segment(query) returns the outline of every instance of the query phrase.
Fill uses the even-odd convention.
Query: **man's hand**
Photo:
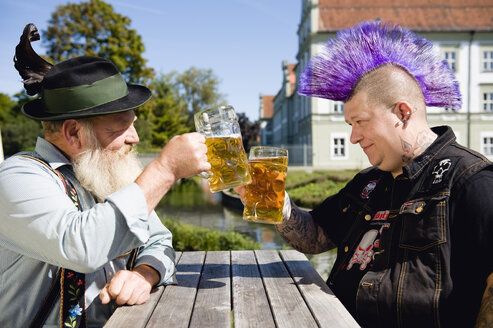
[[[211,166],[207,161],[207,147],[205,144],[206,139],[202,134],[195,132],[174,136],[165,146],[158,157],[157,160],[164,168],[170,170],[174,175],[176,180],[189,177],[210,170]]]
[[[159,274],[151,267],[145,265],[141,265],[132,270],[134,271],[122,270],[118,271],[114,276],[103,288],[100,293],[100,298],[102,303],[105,304],[109,303],[112,299],[115,299],[118,305],[128,304],[129,305],[137,305],[145,303],[149,298],[152,287],[159,281]]]

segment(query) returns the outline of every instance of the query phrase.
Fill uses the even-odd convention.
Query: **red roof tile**
[[[323,32],[331,32],[346,28],[362,21],[379,19],[401,25],[416,31],[493,31],[493,0],[487,0],[371,0],[319,0],[319,29]]]

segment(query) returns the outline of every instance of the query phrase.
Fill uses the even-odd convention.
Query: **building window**
[[[482,71],[485,72],[489,72],[493,71],[493,49],[482,50]]]
[[[449,66],[454,72],[457,71],[457,53],[458,52],[454,51],[447,50],[443,53],[445,61],[447,61],[447,62]]]
[[[332,134],[331,137],[331,146],[332,144],[331,151],[331,155],[332,159],[346,159],[348,158],[347,149],[347,135],[345,134]]]
[[[339,101],[335,101],[334,104],[334,113],[343,113],[344,111],[344,103]]]
[[[484,155],[491,158],[493,155],[493,133],[489,133],[487,134],[482,134],[481,139],[481,151],[483,154]]]
[[[484,112],[493,112],[493,92],[483,92],[481,93],[482,95],[481,99],[482,103],[482,108]]]

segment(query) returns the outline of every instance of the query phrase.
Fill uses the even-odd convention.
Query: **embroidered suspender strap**
[[[85,287],[85,274],[73,271],[73,270],[62,268],[61,270],[60,287],[61,300],[60,305],[60,321],[61,327],[69,327],[74,328],[83,327],[87,327],[86,320]],[[65,188],[66,193],[70,198],[79,211],[82,211],[81,205],[78,198],[77,191],[70,182],[60,171],[54,170],[62,181]]]
[[[31,322],[30,327],[42,327],[55,303],[59,295],[61,295],[60,308],[60,327],[86,327],[85,288],[85,275],[65,268],[60,268],[58,271],[47,296],[38,311],[35,317]],[[51,166],[40,158],[25,154],[17,155],[35,160],[44,165],[57,175],[61,180],[64,186],[66,193],[80,212],[82,209],[76,191],[68,179],[60,172],[51,168]]]
[[[43,302],[35,317],[31,323],[30,328],[42,327],[55,303],[59,295],[61,295],[60,310],[60,323],[61,327],[83,328],[87,326],[85,299],[85,275],[65,268],[60,268],[50,288],[49,293]],[[65,177],[61,170],[55,170],[46,162],[40,158],[26,154],[19,154],[18,156],[29,158],[37,161],[43,164],[58,176],[63,183],[66,193],[73,202],[76,207],[82,212],[82,209],[76,189],[73,185],[70,180]],[[134,248],[130,253],[129,259],[126,266],[127,270],[132,270],[134,266],[138,248]]]
[[[86,327],[85,289],[85,274],[79,273],[68,269],[62,268],[61,281],[61,303],[60,316],[61,327]]]

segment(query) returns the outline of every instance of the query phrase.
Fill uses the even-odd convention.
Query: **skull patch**
[[[432,184],[436,184],[441,182],[444,174],[447,170],[448,171],[451,165],[451,160],[449,159],[445,159],[441,161],[434,167],[432,173],[435,176],[433,181]]]

